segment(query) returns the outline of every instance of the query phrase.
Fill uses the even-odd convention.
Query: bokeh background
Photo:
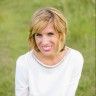
[[[95,0],[0,0],[0,96],[15,96],[14,93],[14,85],[15,73],[15,69],[16,63],[15,65],[16,60],[20,55],[25,53],[29,50],[28,45],[28,41],[29,27],[29,23],[31,19],[31,17],[34,11],[39,8],[46,7],[50,6],[55,7],[63,12],[68,21],[68,28],[67,43],[66,43],[68,46],[78,50],[83,54],[84,58],[84,65],[82,74],[78,88],[76,95],[77,96],[96,96],[95,91],[96,91],[95,82],[96,78],[95,80],[95,32],[96,28],[95,27],[96,23],[95,22],[96,18],[95,9]]]

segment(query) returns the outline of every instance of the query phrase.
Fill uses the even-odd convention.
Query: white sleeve
[[[15,96],[28,96],[28,78],[27,75],[28,77],[28,72],[26,71],[28,71],[26,66],[26,62],[24,61],[27,61],[23,59],[26,59],[21,57],[17,60],[16,64],[16,68],[15,81]]]
[[[71,82],[71,86],[69,86],[68,91],[66,95],[67,96],[75,96],[77,87],[78,87],[79,82],[81,75],[84,61],[83,57],[80,53],[77,57],[76,55],[75,61],[74,64],[75,62],[75,67],[72,69],[74,69],[72,75]]]

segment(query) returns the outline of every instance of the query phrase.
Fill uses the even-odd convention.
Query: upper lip
[[[44,47],[52,47],[50,46],[41,46]]]

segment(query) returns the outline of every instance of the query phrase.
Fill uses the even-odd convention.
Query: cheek
[[[60,40],[60,36],[58,35],[57,34],[56,38],[55,38],[58,43]]]
[[[58,38],[54,38],[56,39],[53,39],[55,46],[58,46],[60,41],[60,39]]]
[[[37,38],[35,38],[35,43],[37,47],[39,47],[42,41],[39,37],[39,39]]]
[[[39,42],[39,41],[35,36],[35,42],[37,46]]]
[[[59,47],[60,41],[58,38],[57,43],[58,48]]]

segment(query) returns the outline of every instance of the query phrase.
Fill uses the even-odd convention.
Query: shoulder
[[[77,71],[79,68],[82,68],[84,63],[84,59],[82,53],[79,51],[71,48],[70,53],[69,57],[70,55],[69,59],[70,57],[69,61],[71,65],[72,67],[73,65],[73,69],[74,67]]]
[[[19,66],[17,65],[22,66],[26,66],[28,62],[28,57],[29,59],[31,55],[31,51],[28,52],[18,57],[16,61],[16,65]]]
[[[70,55],[71,53],[70,57],[71,55],[72,59],[75,59],[77,61],[78,60],[83,62],[84,60],[82,53],[80,51],[73,49],[71,49]]]
[[[28,52],[18,57],[16,61],[16,79],[17,81],[20,80],[26,82],[24,81],[28,79],[29,66],[28,59],[30,56],[30,52]],[[18,83],[19,82],[17,82],[17,83]]]
[[[71,62],[74,62],[72,63],[74,71],[76,71],[77,72],[82,70],[84,62],[84,59],[82,53],[80,51],[73,49],[71,49],[70,55],[71,53],[70,57],[71,55]]]

